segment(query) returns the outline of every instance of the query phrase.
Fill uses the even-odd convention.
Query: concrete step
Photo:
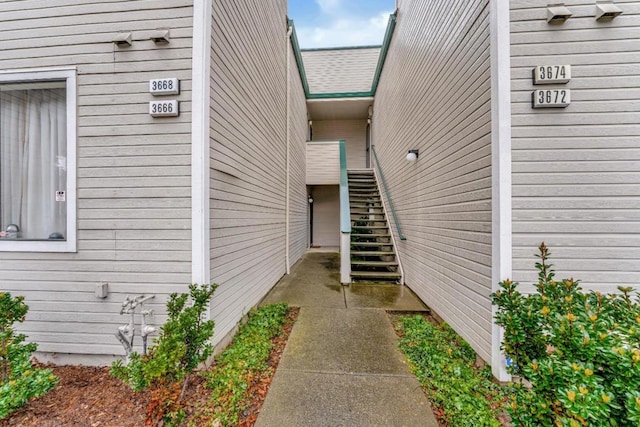
[[[352,225],[352,229],[371,230],[384,230],[388,229],[388,226],[387,225],[379,226],[373,226],[367,225],[361,226],[363,225]]]

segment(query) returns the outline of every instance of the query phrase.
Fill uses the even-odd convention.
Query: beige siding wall
[[[289,261],[291,266],[298,261],[306,251],[309,243],[308,238],[309,211],[306,181],[306,144],[308,129],[307,109],[305,95],[292,48],[289,43],[289,53],[290,61],[289,65],[290,103],[289,141],[290,151],[290,246]]]
[[[0,1],[0,71],[39,67],[77,66],[78,96],[77,217],[78,253],[0,253],[0,290],[25,295],[30,311],[23,328],[43,352],[107,355],[124,353],[114,335],[117,327],[127,321],[118,312],[126,295],[157,294],[152,307],[161,312],[168,293],[185,289],[191,278],[190,156],[192,8],[190,0],[172,0],[127,2],[106,0]],[[148,116],[148,102],[154,98],[148,92],[148,79],[174,76],[181,80],[180,117],[157,119]],[[171,28],[171,44],[157,47],[148,37],[155,28]],[[133,31],[133,46],[120,49],[110,41],[121,30]],[[94,297],[95,285],[102,281],[109,282],[110,295],[105,301]],[[156,316],[156,323],[162,322],[162,316]]]
[[[306,160],[307,164],[306,177],[306,185],[339,185],[340,181],[340,141],[324,141],[322,142],[307,142],[306,147]]]
[[[338,248],[340,244],[340,209],[339,186],[330,185],[311,186],[311,194],[314,200],[313,209],[313,233],[312,240],[313,246],[330,247]]]
[[[376,96],[373,121],[373,139],[407,240],[397,242],[407,284],[432,308],[463,336],[485,360],[490,360],[492,323],[490,298],[491,286],[491,149],[489,6],[489,0],[425,2],[421,0],[404,0],[400,2],[398,22]],[[411,165],[405,161],[408,149],[420,149],[419,159]],[[432,11],[447,8],[447,19],[442,19]]]
[[[550,247],[558,276],[579,278],[586,287],[596,287],[604,291],[614,291],[618,285],[640,285],[640,65],[640,6],[637,1],[615,1],[624,13],[612,22],[604,23],[595,21],[595,2],[585,0],[573,0],[565,3],[574,15],[563,25],[549,26],[545,20],[546,0],[511,1],[513,164],[513,261],[515,279],[527,282],[536,281],[533,255],[542,240]],[[534,86],[530,75],[535,65],[571,64],[573,77],[568,85],[553,85],[548,88],[571,88],[572,104],[565,109],[531,109],[531,91],[544,86]]]
[[[216,0],[213,6],[211,97],[212,102],[211,129],[211,193],[210,206],[211,228],[211,278],[220,285],[212,303],[212,317],[216,322],[216,337],[221,338],[231,330],[246,312],[256,304],[285,272],[285,196],[286,116],[286,64],[288,52],[286,41],[286,0],[265,2],[261,0],[239,2],[231,0]]]
[[[344,139],[346,144],[347,158],[347,167],[352,169],[355,168],[365,168],[366,158],[366,137],[367,120],[326,120],[313,122],[313,140],[333,140]]]

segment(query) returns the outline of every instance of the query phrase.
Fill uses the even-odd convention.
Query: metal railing
[[[397,215],[394,204],[383,173],[376,151],[374,146],[372,144],[371,149],[376,165],[379,177],[384,189],[385,195],[388,202],[389,208],[392,214],[395,226],[400,240],[406,240],[406,236],[403,234]]]
[[[340,140],[339,146],[340,154],[340,213],[341,231],[340,252],[341,260],[340,264],[341,276],[341,283],[346,284],[351,282],[351,261],[350,257],[351,233],[351,223],[348,180],[346,146],[344,140]]]

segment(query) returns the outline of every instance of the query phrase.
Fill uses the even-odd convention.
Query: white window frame
[[[67,160],[66,215],[67,231],[66,240],[62,241],[51,240],[33,241],[27,241],[0,239],[0,252],[77,252],[77,212],[76,175],[77,115],[77,70],[74,66],[67,68],[46,68],[0,71],[0,83],[22,82],[23,83],[53,80],[58,81],[65,80],[66,86],[67,146]]]

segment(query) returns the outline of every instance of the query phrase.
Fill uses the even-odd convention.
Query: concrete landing
[[[272,291],[265,299],[264,304],[282,302],[301,307],[299,315],[257,421],[257,427],[328,426],[417,426],[434,427],[438,425],[419,383],[409,371],[406,360],[397,347],[397,338],[385,310],[406,311],[423,311],[427,308],[407,287],[395,285],[354,284],[342,287],[339,283],[339,259],[337,254],[308,253]]]

